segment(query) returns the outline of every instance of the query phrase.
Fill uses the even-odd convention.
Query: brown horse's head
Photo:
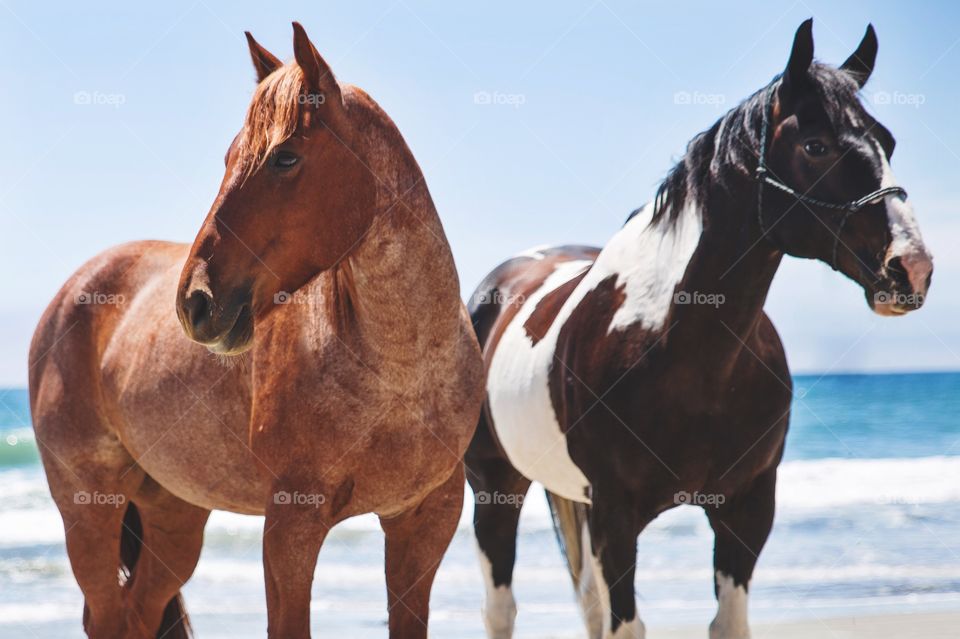
[[[362,136],[371,120],[370,99],[353,87],[342,88],[299,24],[294,23],[295,60],[285,65],[246,34],[259,80],[243,126],[225,155],[226,168],[220,190],[194,242],[182,272],[176,302],[178,317],[187,335],[217,353],[234,354],[246,350],[252,342],[254,318],[264,314],[320,272],[335,266],[358,244],[373,221],[376,196],[375,178],[365,164]]]
[[[878,44],[871,25],[858,48],[839,69],[813,62],[812,20],[807,20],[797,31],[790,59],[773,96],[769,127],[768,156],[769,173],[796,191],[830,204],[852,203],[876,191],[897,185],[889,167],[895,144],[892,134],[863,108],[858,93],[873,71]],[[791,255],[822,260],[860,284],[873,311],[883,315],[898,315],[921,307],[929,285],[933,268],[932,259],[923,242],[913,211],[904,193],[888,193],[852,212],[800,200],[766,184],[760,221],[773,241]]]

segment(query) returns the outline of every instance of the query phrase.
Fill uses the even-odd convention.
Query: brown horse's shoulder
[[[107,321],[121,314],[147,279],[180,262],[186,254],[187,245],[156,241],[142,241],[123,244],[105,250],[87,261],[72,274],[56,293],[40,318],[32,339],[29,354],[31,390],[39,381],[43,360],[54,355],[58,345],[65,350],[80,340],[87,340],[86,346],[93,346]]]

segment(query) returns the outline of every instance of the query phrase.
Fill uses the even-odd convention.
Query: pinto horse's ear
[[[277,58],[258,43],[249,31],[245,31],[245,35],[247,40],[252,60],[256,70],[258,83],[262,81],[275,70],[284,64]]]
[[[317,103],[334,108],[338,105],[342,105],[342,97],[340,88],[332,71],[309,39],[303,27],[297,22],[293,22],[294,38],[294,50],[296,62],[303,72],[304,82],[309,93],[324,97]]]
[[[813,19],[809,18],[800,25],[796,32],[789,60],[783,75],[783,86],[789,95],[792,90],[802,87],[808,79],[808,71],[813,59],[814,45],[813,41],[812,28]]]
[[[872,24],[868,24],[867,28],[862,40],[857,49],[839,68],[853,76],[862,88],[872,73],[875,64],[878,47],[878,40]]]

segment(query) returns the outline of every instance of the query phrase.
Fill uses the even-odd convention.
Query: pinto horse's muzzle
[[[884,274],[877,286],[867,292],[868,304],[878,315],[891,316],[902,315],[920,308],[923,304],[932,278],[933,262],[925,252],[919,251],[915,253],[891,257],[884,266]]]

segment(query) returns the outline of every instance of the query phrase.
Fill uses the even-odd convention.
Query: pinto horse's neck
[[[670,362],[689,362],[704,373],[704,384],[724,389],[740,356],[758,356],[744,351],[758,348],[754,336],[771,283],[783,255],[757,233],[750,221],[755,218],[756,199],[750,197],[756,191],[745,183],[738,197],[724,196],[711,198],[711,209],[702,212],[704,225],[700,240],[677,290],[688,293],[690,304],[673,304],[668,348],[671,352]]]

